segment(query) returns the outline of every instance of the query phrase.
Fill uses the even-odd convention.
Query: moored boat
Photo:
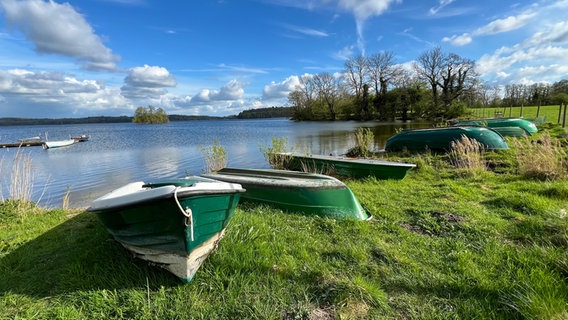
[[[84,142],[89,140],[89,136],[85,134],[80,134],[82,135],[72,137],[73,140],[75,140],[75,142]]]
[[[136,182],[130,183],[95,200],[87,210],[96,213],[102,223],[113,238],[138,257],[166,269],[178,277],[184,282],[189,282],[203,262],[216,247],[221,239],[238,203],[241,194],[245,191],[241,185],[217,181],[201,177],[191,177],[159,181],[152,183]]]
[[[248,169],[224,168],[216,172],[206,174],[202,176],[222,181],[241,184],[247,191],[241,195],[243,200],[252,202],[268,204],[288,212],[329,217],[340,220],[367,220],[371,217],[363,208],[354,194],[344,183],[337,179],[326,175],[274,169]]]
[[[539,132],[536,126],[532,121],[526,119],[520,118],[489,118],[491,119],[469,120],[459,121],[454,125],[459,126],[468,125],[485,126],[490,128],[507,127],[518,127],[523,129],[530,134],[531,133]]]
[[[76,142],[74,139],[67,139],[67,140],[47,141],[45,141],[42,143],[43,149],[47,149],[58,148],[72,145],[73,144]]]
[[[275,153],[275,155],[286,159],[285,164],[286,169],[299,171],[314,172],[337,175],[355,178],[363,178],[372,176],[378,179],[403,179],[410,170],[417,165],[414,164],[399,162],[338,156],[332,156],[295,153]]]
[[[508,145],[502,136],[493,129],[479,126],[454,126],[450,127],[445,127],[424,129],[404,130],[386,140],[385,151],[389,152],[404,151],[423,151],[427,150],[444,152],[450,150],[452,141],[458,141],[464,136],[470,139],[474,139],[483,145],[486,150],[508,149]]]

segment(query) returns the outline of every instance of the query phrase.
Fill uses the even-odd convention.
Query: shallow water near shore
[[[31,159],[33,180],[33,200],[45,207],[61,207],[64,194],[69,190],[69,207],[88,207],[92,200],[127,183],[135,181],[148,181],[203,173],[206,168],[202,149],[212,146],[216,141],[227,150],[228,166],[247,168],[270,168],[259,148],[271,146],[272,138],[287,138],[288,147],[297,151],[318,154],[342,154],[355,145],[355,132],[360,128],[370,128],[375,136],[374,150],[382,150],[387,139],[401,128],[421,128],[431,126],[424,122],[393,122],[389,123],[373,122],[296,122],[281,118],[277,119],[231,120],[200,120],[173,122],[161,125],[142,125],[130,123],[67,125],[0,127],[0,143],[7,143],[34,136],[56,140],[62,140],[82,134],[90,135],[89,141],[62,148],[44,150],[40,147],[28,147],[20,149],[21,154]],[[12,162],[19,149],[0,149],[1,191],[3,198],[9,197],[9,182]]]

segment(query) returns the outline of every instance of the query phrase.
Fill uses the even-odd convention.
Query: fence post
[[[568,107],[568,103],[564,102],[564,116],[562,120],[562,128],[565,128],[566,126],[566,107]]]

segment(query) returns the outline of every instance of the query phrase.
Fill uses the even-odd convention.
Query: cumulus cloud
[[[299,77],[294,75],[287,78],[283,81],[279,83],[272,82],[264,87],[263,91],[262,100],[271,100],[276,99],[287,98],[290,92],[295,91],[296,87],[300,85]]]
[[[100,115],[103,110],[105,115],[116,112],[121,115],[130,114],[132,105],[120,95],[117,88],[110,88],[100,81],[84,79],[79,79],[69,74],[57,72],[40,72],[21,69],[12,69],[10,70],[0,70],[0,95],[4,97],[7,107],[3,108],[4,114],[17,114],[19,108],[25,108],[29,113],[39,117],[51,117],[56,110],[68,115],[79,111],[84,115],[92,114]]]
[[[166,87],[176,87],[176,81],[166,68],[155,66],[145,65],[141,67],[135,67],[129,70],[128,76],[124,79],[125,85],[121,87],[121,93],[124,97],[135,100],[144,99],[155,99],[167,93]]]
[[[38,53],[63,55],[73,58],[86,69],[103,70],[114,70],[119,57],[113,54],[111,50],[104,45],[100,37],[96,35],[93,29],[81,14],[80,14],[68,3],[60,4],[52,1],[46,2],[39,0],[20,1],[12,0],[2,0],[0,4],[0,8],[3,12],[8,25],[18,29],[35,45],[35,49]]]
[[[219,90],[202,89],[200,92],[191,98],[191,103],[189,103],[193,105],[200,104],[205,104],[219,102],[224,102],[237,100],[241,99],[244,95],[244,90],[241,83],[236,80],[231,80]]]
[[[88,93],[93,93],[98,91],[104,89],[104,83],[92,80],[79,80],[63,73],[49,72],[35,72],[19,69],[11,70],[0,70],[0,92],[5,93],[15,94],[38,95],[54,97],[59,96],[63,96],[67,94]]]

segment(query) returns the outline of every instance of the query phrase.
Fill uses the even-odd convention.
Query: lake
[[[64,194],[69,190],[70,194],[69,203],[70,207],[88,207],[92,200],[127,183],[135,181],[150,181],[159,179],[202,174],[206,168],[203,149],[212,146],[216,140],[227,151],[228,166],[247,168],[270,168],[259,147],[271,147],[273,137],[287,139],[288,147],[298,151],[319,154],[342,154],[355,145],[355,132],[360,128],[370,128],[375,136],[375,150],[383,149],[387,138],[393,135],[400,128],[419,128],[428,127],[429,123],[397,122],[388,123],[376,122],[296,122],[285,119],[228,120],[198,120],[174,122],[158,125],[144,125],[129,123],[0,127],[0,143],[15,142],[20,139],[39,135],[50,140],[61,140],[82,134],[90,135],[89,141],[62,148],[44,150],[40,147],[0,149],[0,190],[3,198],[8,198],[12,162],[18,151],[29,157],[32,163],[33,195],[32,199],[44,207],[61,207]]]

